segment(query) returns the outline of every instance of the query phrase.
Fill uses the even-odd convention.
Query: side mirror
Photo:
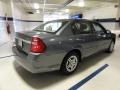
[[[110,30],[106,30],[107,35],[108,34],[111,34],[111,31]]]

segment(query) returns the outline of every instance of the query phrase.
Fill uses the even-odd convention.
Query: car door
[[[99,50],[105,49],[109,47],[110,43],[110,35],[107,34],[105,28],[101,25],[98,23],[93,22],[95,23],[92,24],[94,29],[94,33],[96,36],[97,40],[98,44],[97,42]]]
[[[73,21],[72,27],[72,31],[74,35],[74,45],[81,50],[82,48],[82,56],[85,57],[86,57],[96,52],[97,50],[97,45],[96,41],[97,41],[96,37],[93,33],[93,31],[91,27],[91,23],[87,21],[75,21],[74,23]]]

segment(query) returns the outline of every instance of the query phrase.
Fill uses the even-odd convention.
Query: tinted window
[[[95,32],[100,33],[104,33],[104,28],[99,25],[100,24],[93,23],[93,26],[95,30]]]
[[[76,34],[88,34],[92,32],[91,29],[91,27],[89,23],[85,22],[75,22],[74,24],[73,22],[72,29],[73,33]]]

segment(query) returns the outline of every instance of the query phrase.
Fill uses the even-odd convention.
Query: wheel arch
[[[79,60],[81,63],[82,54],[80,50],[78,49],[75,49],[71,50],[64,56],[63,61],[65,57],[70,53],[74,52],[78,54],[80,59]]]
[[[115,44],[116,42],[116,35],[114,34],[112,34],[112,40]]]
[[[79,56],[79,61],[77,62],[81,62],[81,51],[78,49],[75,49],[71,50],[65,55],[63,59],[60,67],[60,71],[68,75],[69,74],[71,74],[65,71],[67,70],[64,70],[66,59],[64,58],[68,57],[66,56],[72,53],[77,53]],[[71,72],[72,74],[75,70],[72,72]],[[77,64],[77,66],[78,66],[78,65]]]
[[[113,37],[112,40],[115,44],[116,40],[115,37],[114,39]]]

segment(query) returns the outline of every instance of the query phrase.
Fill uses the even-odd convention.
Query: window
[[[89,23],[85,22],[75,22],[72,26],[72,30],[74,34],[88,34],[92,32],[91,29],[91,25],[90,27]]]
[[[100,24],[93,23],[93,26],[95,30],[95,32],[100,33],[104,33],[104,28],[99,25]]]
[[[36,30],[34,31],[47,32],[55,32],[59,30],[66,22],[58,21],[52,21],[54,22],[49,22],[39,26],[33,30]]]

